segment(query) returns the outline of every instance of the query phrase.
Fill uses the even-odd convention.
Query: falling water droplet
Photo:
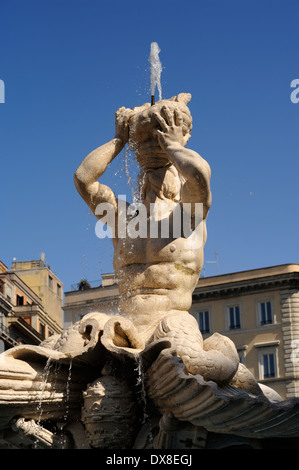
[[[66,411],[64,417],[64,421],[66,421],[68,416],[69,408],[70,389],[71,376],[72,372],[72,359],[70,362],[69,369],[66,386],[66,396],[65,400],[66,406]]]

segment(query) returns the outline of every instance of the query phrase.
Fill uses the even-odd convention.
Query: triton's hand
[[[161,128],[161,130],[156,130],[155,133],[157,137],[159,143],[162,149],[166,150],[168,146],[174,143],[178,143],[183,146],[187,145],[185,136],[183,132],[183,118],[179,110],[176,107],[173,111],[164,105],[161,109],[161,114],[155,112],[154,116]]]
[[[133,114],[131,109],[128,109],[124,107],[122,107],[117,110],[115,114],[115,137],[121,139],[123,142],[123,144],[127,143],[129,139],[129,120],[132,115]]]

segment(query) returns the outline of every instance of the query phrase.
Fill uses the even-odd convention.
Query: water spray
[[[157,42],[152,42],[151,47],[149,61],[151,64],[151,105],[155,105],[155,87],[157,86],[159,94],[159,100],[162,100],[161,79],[162,65],[159,58],[159,54],[161,50],[158,45]]]

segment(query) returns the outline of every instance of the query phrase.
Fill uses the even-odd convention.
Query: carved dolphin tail
[[[204,340],[199,330],[197,322],[193,316],[186,312],[171,314],[161,321],[154,334],[154,341],[163,338],[168,339],[177,353],[181,358],[187,368],[189,373],[193,375],[200,374],[206,381],[211,380],[219,384],[225,384],[229,383],[236,373],[239,365],[239,357],[234,343],[228,338],[217,333]]]

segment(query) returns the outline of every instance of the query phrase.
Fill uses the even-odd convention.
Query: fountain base
[[[127,335],[127,345],[119,345],[118,336],[125,338],[124,330],[112,328],[120,320],[116,316],[108,319],[101,314],[94,313],[89,315],[54,341],[40,346],[18,346],[2,354],[0,364],[0,417],[1,436],[0,445],[17,448],[51,448],[154,449],[188,449],[221,448],[234,445],[262,448],[274,440],[281,446],[291,442],[299,443],[299,400],[286,401],[270,400],[263,394],[253,395],[231,384],[222,385],[210,380],[206,380],[199,374],[190,374],[170,339],[160,338],[143,349],[132,348]],[[128,320],[123,321],[132,336],[133,325],[129,328]],[[85,338],[89,331],[89,343]]]

